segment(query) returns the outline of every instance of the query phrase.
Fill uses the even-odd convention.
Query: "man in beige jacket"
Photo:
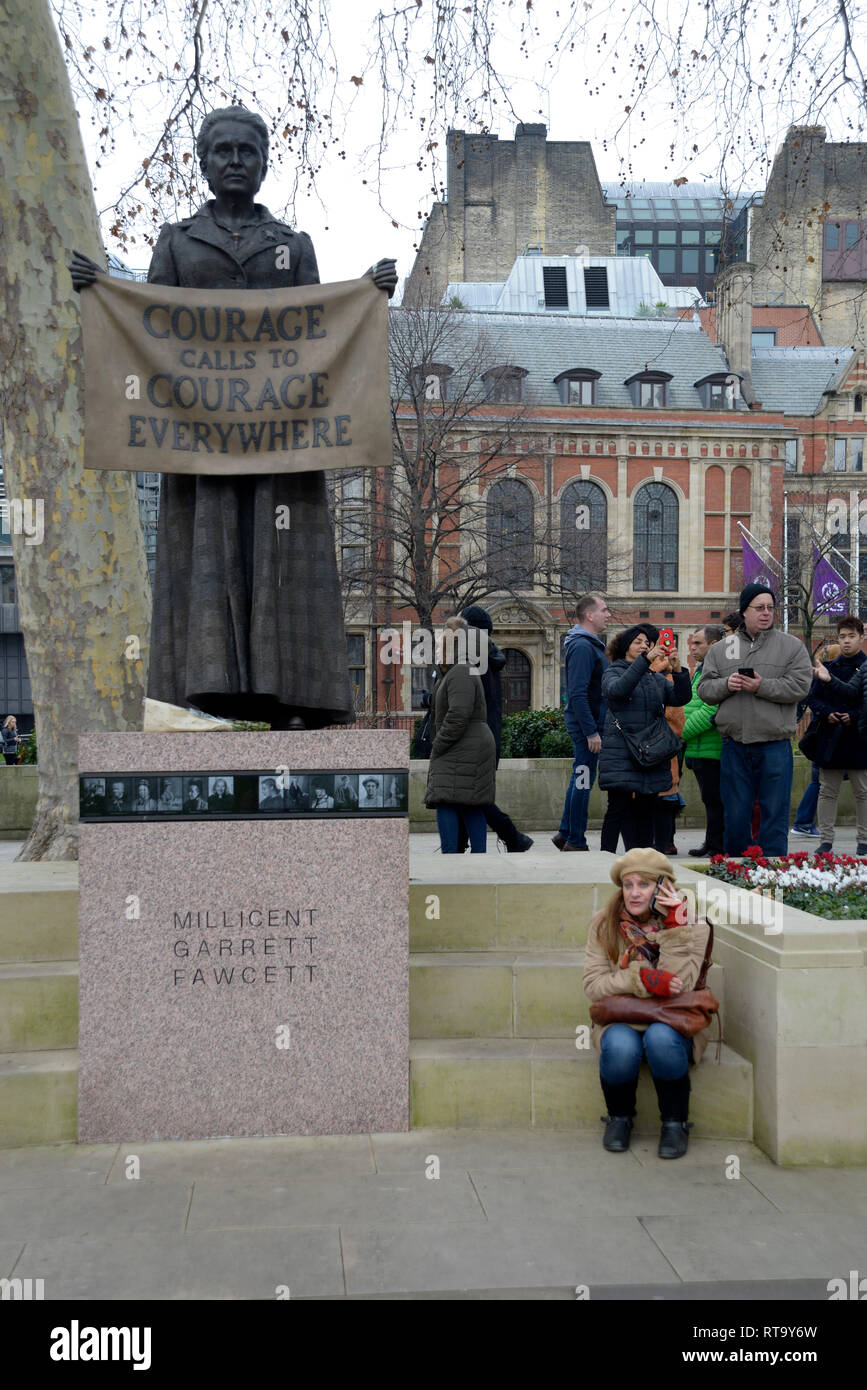
[[[792,742],[795,732],[797,703],[807,695],[812,682],[812,663],[802,640],[774,628],[775,596],[768,586],[759,582],[747,585],[740,594],[741,628],[708,649],[697,693],[707,704],[719,705],[714,722],[721,735],[720,788],[725,824],[724,836],[725,854],[741,857],[751,842],[751,819],[756,797],[761,811],[761,847],[768,856],[786,855],[793,769]]]

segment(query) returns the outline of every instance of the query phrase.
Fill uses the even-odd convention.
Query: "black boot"
[[[658,1153],[659,1158],[675,1159],[682,1156],[687,1152],[689,1134],[688,1111],[690,1088],[689,1072],[675,1080],[666,1080],[653,1076],[654,1085],[657,1093],[662,1124]]]
[[[608,1110],[608,1115],[603,1118],[607,1121],[603,1142],[604,1148],[610,1152],[622,1152],[628,1150],[635,1112],[635,1099],[637,1087],[637,1077],[632,1081],[614,1085],[601,1081],[603,1092]]]

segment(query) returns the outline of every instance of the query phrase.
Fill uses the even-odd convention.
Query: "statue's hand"
[[[381,259],[365,273],[371,274],[376,286],[386,292],[391,299],[396,289],[398,279],[395,259]]]
[[[105,273],[102,268],[87,256],[77,251],[73,251],[71,260],[67,265],[72,277],[73,288],[76,292],[95,283],[96,275]]]

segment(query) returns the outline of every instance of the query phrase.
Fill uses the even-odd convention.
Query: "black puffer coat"
[[[640,655],[631,662],[621,659],[614,661],[602,674],[602,696],[607,706],[598,771],[599,787],[604,790],[613,789],[649,794],[664,792],[671,784],[671,763],[667,758],[658,767],[642,770],[633,762],[624,739],[612,720],[615,715],[625,731],[635,737],[658,718],[664,719],[660,708],[666,705],[685,706],[691,698],[691,682],[688,670],[673,673],[671,682],[663,674],[652,671],[644,655]]]
[[[431,718],[432,744],[425,801],[428,807],[444,804],[479,806],[494,804],[495,799],[495,778],[496,748],[494,737],[486,721],[486,711],[481,679],[471,674],[467,664],[458,663],[447,670],[444,676],[437,681],[432,697]]]
[[[848,681],[841,680],[833,674],[830,682],[821,682],[825,696],[837,706],[834,696],[842,697],[843,708],[858,709],[858,732],[862,740],[867,740],[867,661],[859,667]],[[831,662],[827,668],[830,672],[837,663]]]
[[[867,769],[867,743],[859,733],[856,716],[848,725],[828,724],[829,713],[853,713],[848,701],[838,698],[828,684],[815,677],[807,700],[815,723],[815,751],[811,758],[819,767],[838,769]],[[850,657],[842,656],[826,663],[828,671],[841,682],[848,683],[867,659],[861,651]]]

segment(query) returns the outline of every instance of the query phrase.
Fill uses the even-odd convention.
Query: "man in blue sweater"
[[[559,832],[551,838],[559,851],[587,851],[586,832],[590,795],[602,742],[601,733],[605,718],[605,707],[601,693],[602,674],[608,664],[601,635],[612,619],[607,604],[601,595],[588,594],[579,601],[576,610],[576,622],[564,639],[566,684],[565,724],[572,741],[574,757],[573,769],[566,795]]]

